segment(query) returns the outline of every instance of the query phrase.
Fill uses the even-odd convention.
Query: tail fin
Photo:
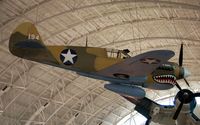
[[[148,119],[151,119],[151,114],[150,116],[152,108],[159,107],[160,107],[158,104],[145,97],[143,98],[136,98],[128,96],[123,96],[124,98],[136,105],[135,110],[137,111]]]
[[[170,124],[174,124],[174,119],[173,121],[172,117],[174,114],[175,110],[174,105],[161,105],[145,97],[143,98],[138,98],[127,96],[122,96],[126,99],[137,106],[135,106],[135,110],[147,118],[145,125],[149,125],[151,121],[151,120],[156,123],[164,124],[166,123]]]
[[[23,57],[24,53],[25,55],[25,50],[27,49],[40,48],[44,48],[44,44],[42,42],[41,36],[39,34],[36,28],[33,24],[29,22],[25,22],[25,23],[20,24],[13,32],[11,35],[9,42],[9,49],[12,54],[21,57]]]

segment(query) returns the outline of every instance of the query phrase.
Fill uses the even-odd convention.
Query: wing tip
[[[171,57],[173,57],[175,54],[175,52],[171,50],[154,50],[150,52],[152,52],[159,53],[163,55],[164,56],[166,56],[166,54]]]

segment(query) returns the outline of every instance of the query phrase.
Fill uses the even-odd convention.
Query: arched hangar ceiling
[[[134,106],[116,94],[104,89],[103,86],[105,82],[80,76],[72,72],[57,68],[21,59],[10,54],[8,50],[8,42],[10,34],[16,26],[25,21],[30,21],[34,23],[38,29],[45,43],[49,45],[74,45],[85,46],[86,35],[89,41],[88,46],[124,49],[128,48],[133,56],[149,50],[162,49],[169,49],[175,51],[176,55],[170,61],[178,62],[178,57],[180,44],[184,42],[184,66],[190,70],[191,75],[188,79],[193,90],[198,90],[200,81],[200,71],[199,67],[200,63],[200,4],[199,0],[127,0],[32,0],[1,0],[0,3],[0,90],[0,123],[7,125],[31,125],[35,124],[50,125],[114,125],[124,117],[134,111]],[[172,95],[176,93],[178,89],[174,88],[169,91],[162,91],[146,90],[149,97],[153,99],[161,98],[167,94]],[[182,86],[186,87],[182,81],[179,81]]]

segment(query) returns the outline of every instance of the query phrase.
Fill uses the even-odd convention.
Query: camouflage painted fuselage
[[[143,87],[155,89],[167,89],[172,88],[174,83],[176,79],[180,79],[183,78],[183,69],[176,64],[175,63],[167,62],[161,65],[155,69],[152,73],[139,76],[132,76],[128,73],[119,73],[119,72],[109,75],[107,75],[101,72],[105,69],[113,65],[121,63],[129,57],[123,53],[123,50],[118,50],[110,49],[109,51],[105,48],[90,47],[70,46],[47,46],[43,44],[41,37],[36,29],[33,24],[29,23],[24,23],[19,25],[12,34],[10,38],[9,45],[9,49],[12,54],[22,58],[54,66],[74,71],[81,75],[89,77],[108,81],[114,83],[143,86]]]

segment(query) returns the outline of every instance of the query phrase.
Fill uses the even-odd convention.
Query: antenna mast
[[[88,47],[88,37],[86,35],[86,47]]]

